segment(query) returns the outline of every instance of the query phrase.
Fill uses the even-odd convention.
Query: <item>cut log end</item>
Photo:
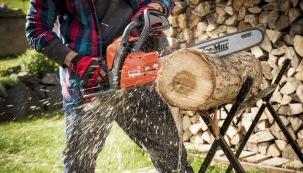
[[[157,84],[157,89],[160,94],[168,104],[176,106],[182,108],[186,110],[193,110],[208,99],[211,95],[215,87],[213,72],[211,67],[207,60],[203,58],[197,50],[193,49],[183,49],[179,51],[172,54],[166,59],[161,68],[162,69],[156,82]],[[175,103],[175,99],[182,101],[182,98],[186,99],[181,104]]]

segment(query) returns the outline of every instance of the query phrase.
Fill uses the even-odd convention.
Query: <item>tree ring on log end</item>
[[[171,85],[172,89],[176,92],[185,95],[189,95],[193,93],[197,86],[196,80],[196,76],[190,72],[188,71],[183,70],[181,71],[176,73],[176,76],[174,76]]]
[[[161,67],[156,81],[157,89],[158,93],[167,104],[181,108],[185,110],[194,110],[205,103],[213,94],[215,86],[215,77],[213,73],[213,68],[205,58],[201,54],[198,50],[192,49],[187,49],[185,48],[173,53],[164,61]]]

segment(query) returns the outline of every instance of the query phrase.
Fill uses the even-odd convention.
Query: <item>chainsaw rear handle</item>
[[[126,57],[127,53],[141,52],[140,48],[141,48],[142,44],[145,42],[147,37],[152,33],[169,29],[170,25],[165,14],[157,10],[153,9],[145,9],[143,13],[143,20],[136,20],[132,22],[126,27],[124,31],[114,59],[113,69],[108,72],[109,78],[110,88],[115,90],[120,89],[120,81],[122,65]],[[138,40],[135,44],[133,48],[131,48],[133,44],[129,41],[129,37],[131,34],[133,29],[137,29],[142,28],[143,26],[143,29],[140,35]]]
[[[132,52],[141,52],[140,49],[142,45],[150,34],[158,31],[162,31],[166,30],[170,28],[170,24],[165,14],[155,9],[145,9],[143,13],[143,29],[139,38],[139,39],[133,49]]]

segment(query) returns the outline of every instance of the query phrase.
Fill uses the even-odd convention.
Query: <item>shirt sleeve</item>
[[[28,12],[26,16],[26,26],[25,30],[27,39],[30,45],[38,52],[45,54],[48,58],[53,60],[61,66],[63,66],[63,64],[65,57],[70,50],[70,49],[65,46],[61,41],[58,36],[53,30],[55,21],[57,17],[57,12],[60,6],[60,0],[31,0]],[[62,52],[58,51],[54,51],[54,47],[58,50],[65,50]],[[58,54],[55,53],[58,52]]]

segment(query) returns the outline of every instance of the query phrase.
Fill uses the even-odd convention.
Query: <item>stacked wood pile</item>
[[[281,81],[271,100],[272,104],[292,136],[297,142],[299,146],[303,151],[303,87],[302,83],[303,79],[303,61],[301,61],[303,56],[303,20],[302,16],[303,8],[303,2],[296,0],[219,0],[213,1],[191,0],[175,0],[176,5],[169,19],[171,23],[171,28],[165,32],[170,39],[173,48],[185,48],[192,44],[198,43],[212,38],[246,29],[252,27],[259,27],[265,32],[265,38],[263,43],[250,49],[251,53],[261,60],[263,71],[263,79],[261,87],[263,89],[270,85],[270,84],[277,75],[285,59],[287,58],[291,59],[291,65]],[[293,152],[287,140],[275,122],[270,113],[266,110],[262,116],[250,139],[247,144],[245,149],[256,153],[267,154],[273,157],[280,157],[293,159],[297,157]],[[184,136],[183,140],[198,144],[208,143],[211,144],[214,140],[207,127],[199,116],[189,111],[184,111],[184,117],[183,124]],[[242,139],[248,129],[262,102],[260,100],[256,105],[245,112],[239,122],[238,126],[231,125],[225,137],[231,147],[236,147]],[[227,115],[223,109],[219,109],[217,118],[220,126]]]

